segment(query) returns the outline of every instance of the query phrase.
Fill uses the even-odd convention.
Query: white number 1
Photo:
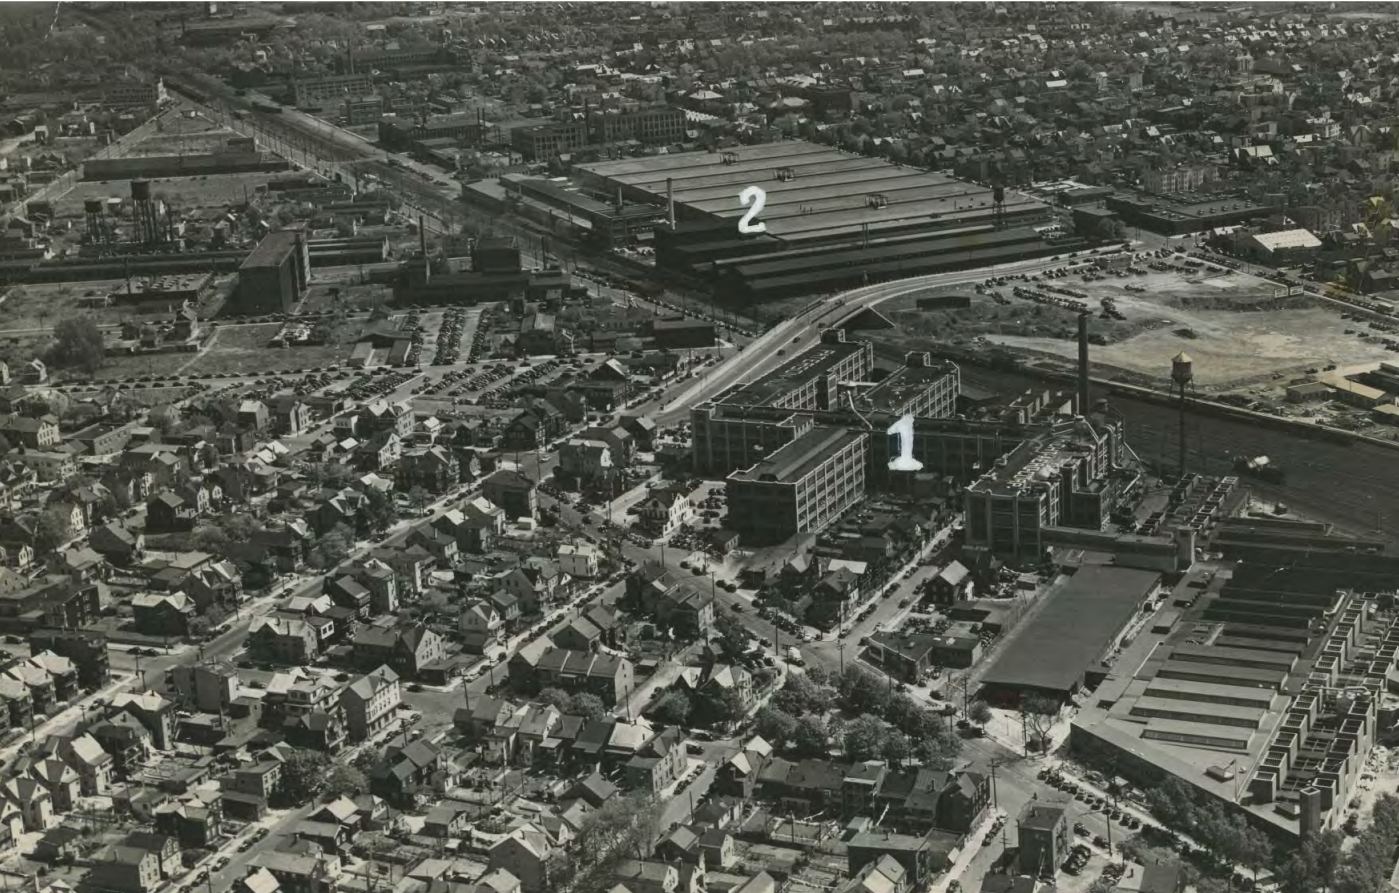
[[[738,231],[742,234],[757,234],[766,232],[765,224],[761,222],[753,223],[752,221],[761,213],[765,206],[766,196],[765,191],[757,186],[750,186],[741,192],[739,197],[741,204],[745,207],[752,206],[739,222]]]
[[[893,471],[916,472],[922,470],[923,464],[913,456],[914,419],[912,415],[905,415],[889,427],[887,434],[898,438],[899,444],[899,455],[888,462],[888,468]]]

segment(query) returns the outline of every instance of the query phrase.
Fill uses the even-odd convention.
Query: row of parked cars
[[[436,351],[433,361],[434,365],[447,365],[457,362],[460,352],[461,336],[464,329],[467,312],[465,308],[455,308],[446,313],[438,334],[436,345]]]

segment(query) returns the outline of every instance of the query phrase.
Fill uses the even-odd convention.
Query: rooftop
[[[853,443],[863,443],[866,438],[866,433],[835,427],[816,427],[781,448],[766,459],[745,470],[735,472],[729,477],[730,481],[755,481],[785,483],[795,483],[811,473],[838,451]]]
[[[1089,667],[1098,662],[1113,639],[1119,634],[1161,578],[1156,572],[1105,566],[1083,566],[1071,579],[1040,597],[1047,601],[1022,634],[1009,643],[982,680],[989,686],[1024,687],[1065,693],[1080,683]]]

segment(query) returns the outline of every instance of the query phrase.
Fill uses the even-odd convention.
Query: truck
[[[1268,456],[1260,456],[1251,458],[1246,456],[1236,456],[1234,462],[1234,469],[1236,473],[1267,483],[1279,485],[1285,483],[1285,472],[1277,466],[1272,464]]]
[[[787,661],[793,665],[800,666],[804,666],[804,660],[799,649],[794,646],[787,648]]]

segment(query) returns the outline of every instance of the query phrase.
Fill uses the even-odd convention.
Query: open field
[[[1160,383],[1168,380],[1172,357],[1183,350],[1192,355],[1197,388],[1213,392],[1237,389],[1333,362],[1342,366],[1390,359],[1393,354],[1382,346],[1362,340],[1357,324],[1349,324],[1333,306],[1305,297],[1273,299],[1273,284],[1245,274],[1182,273],[1174,270],[1084,283],[1079,275],[1038,282],[1011,283],[992,289],[1005,299],[1005,304],[965,287],[936,290],[890,302],[880,308],[897,322],[905,336],[899,342],[910,345],[916,335],[967,344],[978,338],[1023,352],[1074,361],[1077,357],[1075,311],[1036,304],[1011,295],[1016,284],[1048,292],[1047,286],[1068,287],[1084,293],[1095,315],[1090,319],[1090,336],[1106,341],[1091,349],[1093,366]],[[972,307],[965,310],[918,311],[916,299],[939,294],[972,295]],[[1103,320],[1096,314],[1103,298],[1111,299],[1126,320]],[[1143,287],[1141,292],[1127,291],[1126,286]]]
[[[125,154],[130,157],[208,153],[226,145],[228,140],[240,136],[237,132],[223,127],[201,116],[187,117],[171,114],[160,120],[157,132],[137,142]]]
[[[176,374],[195,357],[193,353],[169,353],[156,353],[134,356],[118,356],[108,357],[94,378],[101,380],[118,380],[126,378],[152,376],[167,377]]]
[[[136,315],[132,308],[123,308],[119,306],[88,308],[78,306],[79,299],[85,297],[99,297],[119,291],[125,286],[124,279],[58,283],[36,283],[16,285],[8,289],[8,295],[0,306],[0,334],[50,328],[60,319],[75,315],[89,315],[102,325],[117,324]]]
[[[336,364],[347,360],[353,347],[352,342],[336,345],[279,348],[267,346],[268,340],[280,329],[277,324],[249,326],[227,326],[220,328],[212,347],[186,370],[186,374],[198,376],[233,373],[261,375]]]

